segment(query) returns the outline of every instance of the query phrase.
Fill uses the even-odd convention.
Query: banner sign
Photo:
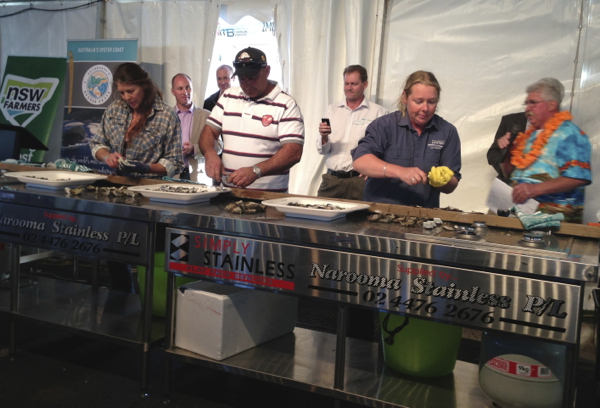
[[[107,258],[117,261],[139,264],[146,264],[147,249],[148,225],[144,223],[93,215],[31,207],[24,211],[21,205],[2,203],[0,214],[0,235],[3,241],[96,257]],[[10,195],[10,192],[2,192],[0,195]]]
[[[0,123],[23,127],[27,129],[42,143],[47,146],[63,87],[66,69],[66,60],[62,58],[28,57],[21,57],[9,56],[7,59],[6,68],[0,90]],[[20,155],[21,160],[33,162],[41,162],[45,154],[44,150],[22,149]]]
[[[536,279],[380,257],[299,246],[185,230],[167,228],[167,270],[173,272],[203,279],[305,296],[317,297],[379,310],[423,317],[454,324],[482,329],[495,329],[564,342],[576,343],[581,291],[580,286]]]
[[[68,73],[65,100],[65,107],[61,153],[61,157],[98,170],[99,173],[111,173],[110,168],[104,163],[93,158],[88,144],[91,137],[98,130],[104,110],[116,99],[112,92],[113,72],[122,62],[137,62],[137,40],[88,40],[86,41],[69,41],[67,45],[68,53]]]

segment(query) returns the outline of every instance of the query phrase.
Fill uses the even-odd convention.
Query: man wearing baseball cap
[[[278,192],[287,192],[289,179],[289,169],[301,160],[304,138],[304,125],[301,112],[294,99],[282,91],[276,82],[268,80],[270,69],[265,55],[261,50],[250,47],[242,50],[237,54],[233,63],[240,87],[232,87],[225,91],[214,108],[200,137],[200,148],[206,159],[206,175],[227,186]],[[222,134],[224,145],[222,159],[218,156],[215,145]]]

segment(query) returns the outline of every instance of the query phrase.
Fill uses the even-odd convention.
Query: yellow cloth
[[[454,174],[452,170],[445,166],[438,167],[432,167],[428,175],[429,180],[429,184],[435,187],[441,187],[447,184],[451,179]]]

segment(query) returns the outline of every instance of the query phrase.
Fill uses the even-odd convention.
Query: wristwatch
[[[258,166],[254,165],[252,167],[254,172],[257,176],[257,178],[260,178],[262,175],[261,169]]]

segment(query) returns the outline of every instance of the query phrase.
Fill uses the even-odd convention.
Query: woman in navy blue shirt
[[[364,175],[368,176],[364,196],[365,201],[421,206],[429,208],[439,207],[440,192],[448,194],[455,190],[460,179],[461,159],[460,141],[456,128],[436,114],[441,89],[434,74],[424,71],[417,71],[408,76],[399,101],[399,110],[374,120],[366,130],[365,137],[359,141],[357,148],[352,151],[354,169]],[[429,184],[428,174],[433,166],[446,166],[455,173],[446,184],[440,187],[434,187]]]

